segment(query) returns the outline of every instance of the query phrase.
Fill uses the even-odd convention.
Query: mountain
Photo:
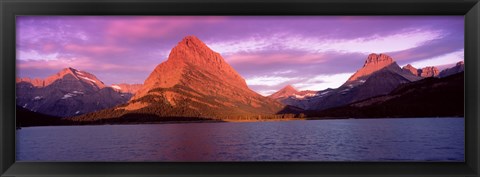
[[[422,79],[408,71],[401,69],[391,57],[385,54],[373,54],[368,55],[362,68],[355,73],[341,86],[335,89],[329,89],[317,92],[313,96],[304,98],[297,98],[289,97],[289,99],[281,100],[284,104],[286,104],[302,108],[308,110],[322,110],[334,107],[346,105],[353,102],[380,95],[387,94],[401,84],[408,83]]]
[[[60,117],[67,117],[86,113],[112,107],[126,102],[131,98],[132,94],[117,92],[112,88],[107,86],[94,75],[90,73],[72,68],[66,68],[57,73],[44,79],[17,78],[16,89],[17,93],[16,98],[17,105],[29,110],[43,114]]]
[[[308,102],[305,101],[325,94],[329,92],[332,89],[327,89],[322,91],[318,91],[306,90],[298,91],[290,85],[288,85],[286,86],[280,90],[268,96],[268,97],[276,100],[286,105],[294,106],[295,107],[300,108],[304,108],[308,107]]]
[[[458,73],[463,72],[465,67],[464,65],[464,61],[459,61],[461,62],[457,62],[455,66],[453,67],[442,70],[439,74],[438,77],[445,77]]]
[[[464,116],[464,73],[460,72],[443,78],[435,78],[433,77],[414,82],[403,84],[390,93],[386,95],[365,99],[345,106],[333,108],[321,111],[311,111],[307,116],[320,117],[333,117],[374,118],[397,117],[435,117]]]
[[[374,73],[387,67],[391,65],[396,65],[393,59],[389,56],[385,54],[380,54],[378,55],[374,53],[373,53],[369,55],[368,56],[362,68],[355,72],[343,85],[349,85],[354,86],[363,84],[366,80],[368,78]]]
[[[112,84],[111,87],[117,91],[124,93],[128,93],[133,95],[134,94],[142,87],[142,84],[130,84],[122,83],[120,84]]]
[[[411,73],[414,75],[419,76],[419,70],[411,65],[412,64],[407,64],[406,66],[402,67],[402,69]]]
[[[425,67],[418,71],[419,75],[420,76],[424,78],[431,77],[437,77],[439,75],[439,71],[437,67],[431,66],[429,67]]]
[[[291,96],[292,96],[298,93],[298,92],[293,86],[289,85],[286,86],[280,90],[276,92],[269,96],[267,96],[273,99],[285,98]]]
[[[431,77],[437,77],[439,74],[439,70],[438,68],[433,66],[425,67],[421,69],[417,69],[411,65],[409,64],[405,66],[402,69],[411,73],[414,75],[419,76],[424,78]]]
[[[223,58],[220,54],[213,51],[195,36],[187,36],[172,49],[167,60],[159,64],[148,77],[139,91],[125,104],[112,109],[77,117],[77,119],[82,121],[103,119],[110,118],[128,117],[134,119],[136,118],[155,117],[160,120],[175,117],[179,119],[184,118],[196,118],[225,119],[246,116],[264,116],[273,115],[286,109],[284,105],[270,98],[262,96],[248,88],[245,81]]]

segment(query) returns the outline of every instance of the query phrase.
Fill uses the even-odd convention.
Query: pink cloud
[[[111,63],[102,63],[101,61],[95,60],[91,58],[85,57],[76,57],[74,58],[59,58],[56,60],[27,60],[21,61],[16,65],[21,69],[49,69],[59,71],[64,68],[71,67],[78,69],[89,71],[126,71],[124,72],[139,71],[144,72],[154,70],[150,67],[140,66],[133,66]]]
[[[154,17],[135,17],[129,18],[119,19],[113,20],[107,24],[106,30],[107,40],[112,41],[121,38],[125,38],[131,41],[141,40],[147,38],[156,38],[160,37],[177,32],[181,29],[192,26],[199,20],[205,23],[215,23],[223,20],[223,17],[207,17],[198,19],[198,17],[168,17],[164,18]]]
[[[267,64],[278,63],[290,63],[295,64],[314,63],[318,63],[325,62],[326,60],[325,54],[308,54],[288,53],[284,53],[262,54],[253,54],[239,53],[234,54],[223,57],[231,64],[244,63],[253,63],[261,65]]]
[[[43,45],[42,50],[43,52],[48,53],[53,52],[56,48],[57,46],[55,44],[51,43],[47,43]]]
[[[128,49],[122,47],[112,46],[92,45],[87,46],[83,45],[72,44],[68,44],[63,47],[67,50],[70,51],[85,53],[94,54],[107,54],[124,52],[128,50]]]

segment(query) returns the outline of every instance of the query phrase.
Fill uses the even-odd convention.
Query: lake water
[[[29,127],[17,130],[17,152],[16,156],[18,161],[464,161],[464,118],[409,118],[407,119],[354,119],[332,120],[309,120],[266,122],[225,123],[195,123],[173,124],[74,126]]]

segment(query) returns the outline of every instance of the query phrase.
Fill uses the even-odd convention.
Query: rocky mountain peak
[[[293,96],[291,95],[295,94],[299,92],[293,87],[294,86],[288,85],[286,86],[280,90],[276,92],[269,96],[271,98],[275,99],[284,97]]]
[[[369,55],[365,61],[365,63],[362,68],[349,78],[347,82],[352,82],[358,80],[359,78],[367,76],[390,65],[396,65],[395,61],[389,56],[385,54],[377,54],[373,53]]]
[[[201,41],[200,39],[193,35],[190,35],[185,37],[178,43],[179,45],[183,44],[189,47],[196,47],[201,48],[206,47],[206,44]]]
[[[456,66],[460,66],[464,65],[464,61],[459,61],[461,62],[457,62],[456,65]]]
[[[229,64],[225,62],[223,58],[219,53],[215,52],[195,36],[187,36],[180,41],[171,51],[167,60],[163,63],[159,64],[145,81],[142,87],[132,99],[136,99],[145,96],[149,90],[157,88],[170,88],[176,85],[189,85],[193,82],[189,81],[187,77],[192,76],[193,72],[199,72],[203,74],[208,73],[205,77],[209,76],[216,77],[215,80],[231,84],[243,89],[247,88],[246,82]]]
[[[373,53],[369,55],[368,56],[363,67],[374,66],[379,66],[377,65],[383,66],[383,67],[388,65],[394,63],[394,60],[389,56],[385,54],[377,54]]]
[[[48,77],[44,80],[44,86],[47,86],[61,79],[71,79],[80,81],[84,83],[86,83],[100,89],[105,87],[105,84],[101,81],[94,75],[90,73],[83,71],[81,71],[71,67],[69,67],[63,69],[57,73]]]
[[[297,91],[293,86],[289,84],[290,85],[285,86],[282,90],[294,92],[298,92]]]
[[[402,69],[411,73],[414,75],[418,76],[418,69],[414,67],[410,64],[407,64],[407,65],[402,68]]]
[[[424,77],[435,77],[439,75],[439,69],[437,67],[431,66],[427,66],[429,67],[425,67],[420,70],[419,71],[419,76]]]
[[[184,38],[172,49],[167,61],[174,62],[179,62],[197,65],[210,66],[214,66],[221,65],[225,62],[221,56],[216,52],[210,49],[208,46],[195,36],[191,35]]]

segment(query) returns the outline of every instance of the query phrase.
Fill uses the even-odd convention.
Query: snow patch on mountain
[[[91,82],[96,83],[96,81],[87,77],[82,76],[78,76],[81,78],[85,80],[87,80]]]
[[[76,96],[76,95],[72,93],[68,93],[64,95],[61,99],[66,99]]]
[[[112,88],[119,90],[121,90],[121,87],[117,85],[112,85]]]

